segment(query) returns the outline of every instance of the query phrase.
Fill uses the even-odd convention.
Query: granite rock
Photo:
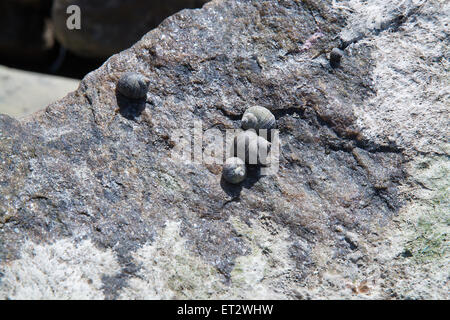
[[[199,10],[184,10],[170,17],[127,50],[108,59],[103,66],[87,75],[76,91],[38,113],[19,121],[0,115],[0,298],[78,298],[81,294],[98,299],[258,298],[307,299],[329,298],[378,299],[430,298],[447,299],[448,253],[446,244],[448,231],[448,146],[445,132],[448,122],[447,47],[445,27],[449,5],[440,1],[344,1],[310,0],[212,1]],[[229,185],[221,180],[221,166],[182,161],[170,155],[179,142],[174,133],[201,121],[203,129],[238,129],[243,111],[254,105],[266,106],[276,117],[280,140],[280,160],[278,174],[263,176],[253,167],[242,185]],[[139,102],[122,99],[115,91],[117,80],[125,71],[139,72],[151,80],[147,98]],[[328,59],[331,49],[338,47],[345,53],[338,68],[331,68]]]

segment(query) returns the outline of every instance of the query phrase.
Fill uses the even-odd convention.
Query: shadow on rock
[[[247,165],[247,175],[246,179],[242,182],[242,185],[246,188],[250,188],[260,180],[262,176],[261,173],[261,167],[258,165]]]
[[[226,181],[222,175],[222,177],[220,183],[221,186],[225,193],[229,196],[233,198],[239,198],[242,188],[242,184],[245,182],[243,182],[239,184],[232,184]]]
[[[262,176],[261,174],[261,170],[260,166],[252,165],[247,165],[247,176],[245,180],[239,184],[232,184],[226,181],[222,176],[220,184],[222,188],[227,195],[231,197],[236,198],[240,197],[240,194],[243,188],[250,188],[259,181]]]
[[[145,109],[146,105],[146,100],[145,98],[137,100],[130,99],[124,96],[116,90],[116,97],[119,108],[119,113],[126,119],[135,121],[141,114]]]

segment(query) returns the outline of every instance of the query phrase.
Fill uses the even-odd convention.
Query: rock
[[[80,82],[76,80],[60,77],[28,72],[0,66],[0,112],[17,118],[28,115],[45,108],[45,106],[62,98],[70,92],[76,90]]]
[[[30,117],[18,121],[4,115],[0,117],[0,298],[43,298],[53,297],[76,298],[84,293],[89,297],[110,299],[235,298],[352,298],[357,299],[448,298],[445,241],[449,162],[443,115],[449,99],[441,89],[446,87],[446,71],[443,62],[446,49],[444,25],[449,4],[434,0],[422,3],[345,1],[333,6],[331,1],[250,1],[212,1],[199,10],[184,10],[170,17],[127,50],[110,58],[102,67],[84,77],[78,90]],[[265,106],[275,115],[280,138],[280,160],[277,174],[262,176],[257,169],[249,169],[247,180],[236,186],[221,183],[221,171],[212,164],[189,162],[171,155],[184,142],[177,138],[180,129],[209,130],[238,129],[243,112],[253,105]],[[126,71],[138,72],[151,80],[146,102],[123,101],[115,92],[117,80]],[[330,68],[326,53],[335,47],[345,48],[346,56],[338,69]],[[213,139],[205,138],[205,151],[218,144]],[[369,23],[376,12],[382,18],[375,27]],[[408,248],[414,257],[404,258],[399,254]],[[429,249],[422,239],[437,239]],[[420,117],[408,114],[420,106]],[[68,270],[65,279],[58,270]],[[426,213],[426,224],[419,223]]]
[[[53,30],[49,20],[46,16],[51,7],[51,0],[5,0],[0,2],[0,27],[2,31],[0,34],[0,52],[3,59],[14,60],[24,60],[29,62],[42,61],[47,57],[54,44]]]
[[[106,6],[103,0],[54,0],[52,10],[52,22],[55,26],[56,38],[65,48],[79,55],[91,58],[106,58],[127,48],[137,41],[149,30],[155,27],[165,18],[182,9],[199,7],[208,0],[160,0],[154,1],[132,0],[110,0]],[[81,11],[81,30],[71,30],[67,28],[67,19],[72,15],[67,13],[67,8],[71,5],[78,5]]]

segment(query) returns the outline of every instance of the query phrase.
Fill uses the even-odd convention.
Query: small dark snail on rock
[[[251,129],[257,130],[264,129],[271,129],[275,127],[276,121],[275,116],[266,108],[259,106],[255,106],[247,109],[244,114],[242,120],[242,126],[244,130]]]
[[[227,159],[223,167],[223,171],[222,172],[224,179],[228,182],[233,184],[237,184],[241,182],[245,179],[247,171],[246,168],[244,161],[239,158],[235,157],[232,157]]]
[[[149,81],[147,78],[140,74],[132,72],[127,72],[121,76],[117,84],[117,88],[118,92],[122,94],[122,95],[131,99],[141,99],[146,97],[148,91],[149,85]]]
[[[340,66],[341,60],[344,53],[341,49],[337,48],[333,48],[331,52],[330,53],[330,64],[332,68],[336,68]]]

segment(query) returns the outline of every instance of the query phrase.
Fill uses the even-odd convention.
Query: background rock
[[[137,0],[115,0],[106,2],[101,0],[54,0],[52,10],[52,21],[54,25],[58,41],[67,49],[81,56],[100,58],[106,58],[127,48],[137,41],[149,30],[157,26],[166,17],[184,8],[193,8],[201,6],[207,0],[159,0],[155,1]],[[69,15],[66,11],[69,5],[78,5],[81,10],[81,30],[70,30],[65,26]]]
[[[79,81],[77,80],[28,72],[0,66],[0,112],[15,117],[21,117],[43,109],[47,105],[58,100],[65,96],[68,92],[75,91],[79,85]]]
[[[46,298],[51,291],[59,298],[60,286],[55,270],[71,270],[67,284],[75,299],[79,293],[74,286],[97,298],[285,298],[294,299],[327,298],[419,298],[449,299],[446,285],[448,270],[448,145],[445,133],[448,103],[446,42],[449,4],[438,1],[395,1],[389,2],[342,1],[247,1],[234,0],[209,2],[200,10],[184,10],[172,16],[128,50],[110,58],[103,66],[85,77],[78,90],[39,113],[20,121],[0,116],[0,259],[1,271],[0,296],[4,298]],[[232,186],[221,181],[220,166],[186,163],[170,156],[176,144],[175,131],[201,121],[204,130],[238,128],[240,118],[247,107],[257,104],[269,108],[276,116],[281,140],[279,173],[261,177],[255,169],[241,186]],[[137,71],[152,80],[146,102],[130,102],[116,95],[115,85],[122,72]],[[339,68],[331,69],[326,56],[336,46],[346,52]],[[102,268],[90,271],[86,266],[95,265],[102,256]],[[407,111],[424,104],[417,118]],[[44,266],[38,261],[50,259],[53,263]]]
[[[0,2],[0,27],[2,31],[0,34],[0,53],[5,58],[9,58],[20,59],[30,61],[38,61],[43,59],[48,55],[54,44],[53,30],[49,20],[46,15],[51,6],[51,0],[5,0]]]

